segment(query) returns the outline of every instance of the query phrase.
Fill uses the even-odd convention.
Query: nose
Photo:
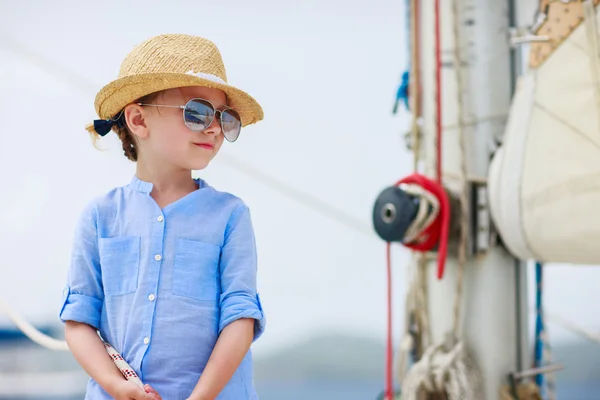
[[[211,123],[208,128],[205,129],[204,133],[211,135],[213,135],[218,136],[221,132],[222,131],[220,123],[220,116],[219,112],[216,112],[214,117]]]

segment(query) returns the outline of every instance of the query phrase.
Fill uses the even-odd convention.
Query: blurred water
[[[70,353],[52,352],[22,340],[10,341],[4,342],[0,341],[0,400],[74,400],[83,398],[87,377],[79,367]],[[256,386],[261,400],[372,400],[376,400],[383,390],[383,379],[352,379],[341,377],[336,379],[328,378],[320,378],[290,379],[268,378],[269,374],[256,379]],[[592,374],[576,376],[580,383],[563,379],[557,373],[557,399],[562,400],[600,400],[600,378]],[[18,383],[19,387],[26,389],[30,393],[37,391],[36,395],[16,396],[13,385],[17,385],[19,374],[23,377],[36,373],[68,373],[60,379],[39,375],[41,379]],[[49,395],[50,392],[58,393],[63,390],[63,395]],[[75,389],[66,395],[65,388]],[[40,388],[41,381],[48,390]],[[13,395],[6,395],[9,389]]]
[[[308,400],[376,400],[383,390],[381,382],[357,381],[324,381],[285,382],[287,381],[274,382],[264,381],[255,383],[261,400]],[[574,400],[600,400],[600,382],[590,382],[578,383],[562,382],[556,387],[557,399]],[[71,396],[0,396],[0,400],[81,400],[85,393]]]
[[[295,400],[304,400],[308,399],[321,400],[332,400],[336,399],[345,400],[361,400],[370,399],[375,400],[383,388],[380,382],[342,381],[327,381],[322,381],[288,382],[283,381],[277,382],[257,382],[256,385],[261,400],[274,400],[278,399]]]
[[[335,381],[313,381],[309,382],[257,382],[257,388],[261,400],[347,400],[375,400],[382,390],[382,386],[379,382]],[[557,398],[567,400],[600,400],[600,382],[575,384],[562,382],[557,388]],[[0,400],[79,400],[83,399],[83,394],[79,396],[65,397],[26,397],[12,398],[0,396]]]
[[[257,388],[261,400],[308,400],[376,400],[382,390],[383,386],[382,382],[371,382],[349,381],[345,382],[323,381],[312,381],[310,382],[257,382]],[[600,381],[597,382],[577,384],[569,383],[562,383],[557,386],[557,400],[600,400]]]

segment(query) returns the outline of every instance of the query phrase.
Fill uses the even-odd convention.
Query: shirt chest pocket
[[[179,239],[176,245],[174,261],[172,288],[172,295],[185,297],[201,301],[217,301],[219,292],[218,273],[220,253],[220,247],[209,243],[184,239]]]
[[[102,275],[102,281],[105,295],[123,295],[137,291],[138,283],[139,266],[140,256],[140,237],[130,236],[132,237],[99,238],[99,252]]]

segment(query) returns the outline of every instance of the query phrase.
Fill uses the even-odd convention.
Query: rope
[[[578,334],[587,339],[591,341],[596,343],[600,343],[600,334],[593,332],[591,332],[584,328],[566,320],[558,315],[545,312],[543,317],[548,321],[558,325],[574,333]]]
[[[426,303],[426,282],[423,265],[427,262],[425,258],[413,250],[412,255],[417,264],[416,269],[409,268],[413,273],[409,280],[410,284],[406,299],[405,322],[405,330],[400,347],[401,351],[398,364],[399,377],[403,378],[407,367],[407,354],[413,346],[423,347],[423,342],[429,339],[429,327]],[[420,51],[420,18],[420,4],[418,0],[410,0],[410,26],[411,32],[410,39],[411,47],[410,92],[410,108],[412,112],[411,133],[413,144],[413,173],[417,174],[420,158],[420,130],[418,122],[421,112]],[[423,210],[429,215],[428,221],[420,213],[407,231],[404,242],[409,244],[418,242],[419,238],[438,216],[440,207],[440,201],[428,191],[419,185],[402,184],[402,189],[408,193],[420,197],[419,212]],[[416,328],[419,338],[413,338],[409,333],[411,315],[414,315]],[[415,356],[421,351],[417,348]]]
[[[543,295],[543,266],[540,262],[536,262],[535,268],[536,284],[536,316],[534,360],[533,368],[539,368],[552,363],[552,354],[547,330],[544,318]],[[548,400],[555,400],[555,386],[553,374],[548,373],[546,374],[539,374],[535,376],[535,382],[541,395],[547,394]],[[546,389],[544,394],[544,384]]]
[[[47,349],[58,351],[69,351],[66,341],[57,340],[41,332],[19,315],[11,309],[9,307],[1,298],[0,301],[0,310],[5,312],[18,329],[23,332],[23,334],[35,343]]]
[[[532,382],[524,382],[517,385],[516,390],[516,399],[512,393],[512,388],[508,385],[504,385],[500,390],[500,400],[543,400],[539,392],[539,388]]]
[[[395,185],[410,184],[415,184],[420,186],[426,191],[435,196],[440,205],[440,215],[412,242],[403,244],[410,249],[421,252],[426,252],[432,250],[439,242],[437,278],[441,279],[444,273],[444,269],[447,253],[449,228],[450,224],[450,205],[447,193],[443,187],[439,183],[435,182],[420,174],[412,174],[398,181]]]
[[[552,346],[551,348],[548,331],[545,326],[541,336],[544,347],[543,356],[543,360],[545,365],[549,365],[553,363]],[[545,375],[545,383],[546,381],[545,393],[548,399],[549,400],[556,400],[556,393],[555,386],[556,388],[554,373],[552,372],[547,372]],[[544,392],[541,393],[544,394]]]
[[[441,43],[440,24],[440,0],[435,0],[435,44],[436,74],[436,176],[437,180],[441,185],[442,173],[442,130],[441,87]]]
[[[268,175],[251,165],[225,153],[219,155],[220,159],[233,169],[246,175],[272,189],[304,206],[312,211],[322,215],[358,232],[359,232],[374,238],[372,227],[368,226],[364,222],[341,211],[336,207],[314,196],[299,190],[281,180]]]
[[[405,245],[413,250],[423,252],[431,250],[439,241],[440,245],[438,267],[438,279],[443,276],[446,255],[450,213],[447,195],[443,187],[423,176],[415,173],[398,181],[396,185],[408,193],[419,198],[419,209],[416,217],[407,230]],[[388,242],[386,248],[388,301],[387,342],[386,353],[385,386],[384,395],[387,400],[392,399],[393,394],[392,364],[393,360],[392,333],[391,254],[391,243]],[[412,345],[405,327],[405,341],[400,347],[406,349],[405,354]],[[402,366],[406,359],[400,361]]]
[[[536,276],[536,317],[534,358],[534,367],[541,367],[543,359],[543,344],[541,335],[543,331],[542,306],[542,297],[543,277],[542,266],[540,262],[536,262],[535,268]],[[535,376],[536,385],[541,388],[543,384],[544,378],[543,373]]]
[[[113,362],[124,376],[126,380],[130,381],[134,383],[138,386],[143,389],[145,387],[135,371],[111,345],[106,342],[103,342],[107,351]]]
[[[458,122],[461,153],[461,175],[462,189],[460,193],[461,215],[456,294],[453,307],[453,325],[445,343],[429,347],[419,362],[413,365],[403,381],[403,400],[416,400],[426,393],[443,393],[448,400],[477,399],[482,398],[483,389],[481,376],[478,369],[473,360],[465,350],[461,340],[460,321],[460,307],[462,300],[463,292],[464,270],[466,262],[466,249],[468,238],[468,202],[467,191],[468,187],[466,157],[466,138],[464,133],[463,118],[462,80],[460,66],[460,46],[457,1],[453,0],[452,4],[453,12],[453,24],[455,40],[454,53],[454,64],[457,75],[458,99]],[[436,44],[439,39],[439,0],[436,0]],[[441,135],[438,129],[438,156],[437,160],[438,178],[442,179],[439,170],[441,163],[440,151]],[[438,74],[441,67],[438,58]],[[441,108],[439,96],[437,107]],[[438,127],[441,119],[438,113]]]
[[[415,363],[422,357],[423,349],[429,346],[430,336],[431,338],[427,301],[427,281],[426,277],[427,267],[427,260],[424,254],[413,252],[408,270],[408,277],[409,287],[406,298],[405,319],[404,331],[399,346],[400,351],[397,363],[397,375],[400,382],[405,378],[408,368],[408,354],[412,351],[412,358]]]
[[[248,164],[233,156],[223,153],[218,156],[226,165],[240,173],[244,174],[309,209],[370,237],[374,237],[372,228],[359,219],[341,212],[335,207],[307,193],[302,192],[284,181],[273,178]],[[97,85],[85,77],[69,70],[51,59],[30,49],[6,35],[0,33],[0,44],[10,49],[18,56],[54,76],[64,80],[69,85],[88,95],[95,92]]]
[[[429,319],[427,293],[428,288],[427,283],[427,257],[423,254],[419,254],[417,260],[417,280],[415,297],[416,295],[416,304],[417,320],[419,325],[421,336],[421,340],[419,352],[417,359],[421,357],[424,349],[429,346],[431,338],[431,331]]]
[[[458,117],[457,122],[461,154],[460,163],[462,189],[459,196],[461,214],[460,229],[460,240],[458,250],[458,259],[457,282],[456,293],[453,310],[453,330],[454,338],[459,338],[460,314],[460,306],[462,299],[463,292],[464,270],[466,262],[466,250],[468,239],[468,184],[467,179],[468,175],[467,166],[467,148],[465,131],[464,126],[464,109],[462,92],[463,88],[463,84],[461,71],[460,38],[459,29],[458,0],[453,0],[452,3],[454,46],[454,68],[456,73],[457,93],[457,111]]]
[[[402,400],[420,400],[425,393],[444,393],[448,400],[482,399],[482,391],[481,380],[478,375],[474,375],[472,371],[477,371],[475,364],[465,351],[462,342],[458,342],[449,352],[444,349],[444,345],[430,346],[426,351],[420,361],[413,365],[403,382]]]
[[[449,206],[447,196],[443,188],[439,187],[436,183],[418,174],[414,174],[401,180],[396,184],[408,193],[420,198],[417,216],[407,230],[405,246],[424,251],[428,251],[441,239],[440,252],[444,252],[440,258],[441,262],[438,268],[438,276],[442,277],[447,245],[447,235],[440,232],[447,232],[449,223]],[[391,243],[387,242],[386,247],[387,275],[387,335],[385,381],[384,399],[390,400],[394,397],[392,372],[393,367],[392,326]],[[401,348],[405,350],[404,355],[412,346],[413,341],[401,343]],[[407,330],[409,325],[407,322],[404,339],[410,340]],[[405,359],[400,361],[402,368],[404,368]],[[424,302],[422,294],[419,302]],[[407,297],[407,304],[411,301]],[[421,320],[421,324],[427,323]]]
[[[420,158],[420,132],[418,124],[418,119],[420,115],[420,77],[419,72],[420,66],[419,43],[419,27],[418,23],[419,19],[419,2],[416,0],[410,0],[410,13],[411,39],[411,55],[410,90],[410,101],[412,113],[411,132],[413,147],[413,170],[416,174],[418,170],[418,165]]]
[[[396,368],[398,381],[401,382],[405,375],[408,369],[408,355],[418,344],[418,340],[415,336],[419,334],[416,310],[417,296],[416,298],[415,273],[415,253],[411,253],[411,260],[408,269],[408,277],[407,282],[409,282],[408,288],[405,301],[404,319],[403,332],[399,344],[399,353]]]
[[[392,340],[392,308],[391,265],[391,243],[388,242],[386,246],[387,272],[387,330],[386,362],[385,397],[386,400],[393,400],[393,395],[392,362],[393,355]]]
[[[447,196],[441,184],[441,166],[438,164],[438,185],[434,185],[427,179],[417,174],[420,155],[420,135],[418,121],[420,113],[419,49],[418,20],[419,11],[417,0],[410,0],[411,54],[411,63],[409,87],[409,94],[410,108],[412,112],[411,133],[413,148],[413,174],[397,183],[405,192],[420,197],[418,215],[407,230],[403,243],[414,252],[419,251],[423,252],[431,250],[440,239],[440,254],[438,266],[438,279],[443,276],[444,267],[446,256],[450,214]],[[415,277],[407,295],[404,334],[400,345],[399,372],[402,379],[407,363],[407,354],[416,342],[409,333],[409,328],[411,324],[410,317],[413,313],[408,309],[414,304],[417,325],[427,326],[425,308],[417,306],[424,301],[424,290],[417,291],[415,284],[419,279]],[[388,276],[388,332],[386,356],[386,379],[385,398],[391,400],[393,395],[392,380],[392,351],[391,272],[390,243],[387,243],[386,253]],[[441,117],[438,117],[438,152],[441,154]],[[424,333],[418,329],[420,336]],[[437,52],[439,56],[439,42]],[[442,92],[438,89],[438,94]],[[440,112],[438,106],[438,116]]]
[[[431,225],[438,217],[440,213],[440,202],[434,195],[423,188],[422,186],[414,184],[403,184],[398,185],[405,192],[419,199],[419,206],[417,214],[414,220],[407,229],[403,239],[403,243],[411,243],[418,242],[420,237]]]
[[[70,350],[66,341],[55,339],[41,332],[8,306],[1,298],[0,300],[0,311],[3,311],[21,332],[33,342],[47,349],[57,351],[68,351]],[[126,379],[131,381],[143,388],[143,385],[134,370],[111,345],[103,341],[107,351],[114,363]]]
[[[426,258],[412,250],[411,255],[412,262],[409,267],[409,287],[406,295],[404,321],[404,329],[399,348],[399,354],[397,366],[398,380],[402,381],[408,368],[408,355],[413,349],[413,359],[418,361],[424,341],[428,340],[428,319],[427,310],[424,304],[426,297],[426,279],[421,280],[421,266]],[[419,123],[421,103],[420,63],[419,0],[409,0],[410,37],[411,63],[409,87],[410,95],[409,100],[412,113],[411,126],[411,133],[413,152],[413,173],[417,174],[421,152],[421,139]],[[420,197],[419,208],[419,214],[407,230],[404,242],[409,243],[416,242],[418,238],[433,221],[426,221],[420,213],[422,209],[433,218],[438,218],[440,204],[434,196],[427,196],[431,194],[425,190],[418,191],[419,186],[406,184],[403,188],[406,192]],[[424,221],[420,224],[417,220]]]

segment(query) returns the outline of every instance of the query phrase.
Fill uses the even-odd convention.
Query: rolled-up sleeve
[[[63,302],[59,315],[60,321],[74,321],[84,323],[96,328],[99,326],[103,300],[103,291],[98,249],[97,228],[97,214],[94,205],[90,204],[83,211],[76,227],[72,249],[71,261],[67,278],[67,284],[63,291]]]
[[[229,324],[241,318],[250,318],[255,319],[254,334],[254,341],[260,337],[265,329],[266,321],[257,290],[256,278],[257,272],[257,259],[255,237],[248,207],[242,203],[233,213],[225,233],[225,240],[222,250],[220,264],[221,287],[220,306],[221,310],[219,328],[219,333]]]

